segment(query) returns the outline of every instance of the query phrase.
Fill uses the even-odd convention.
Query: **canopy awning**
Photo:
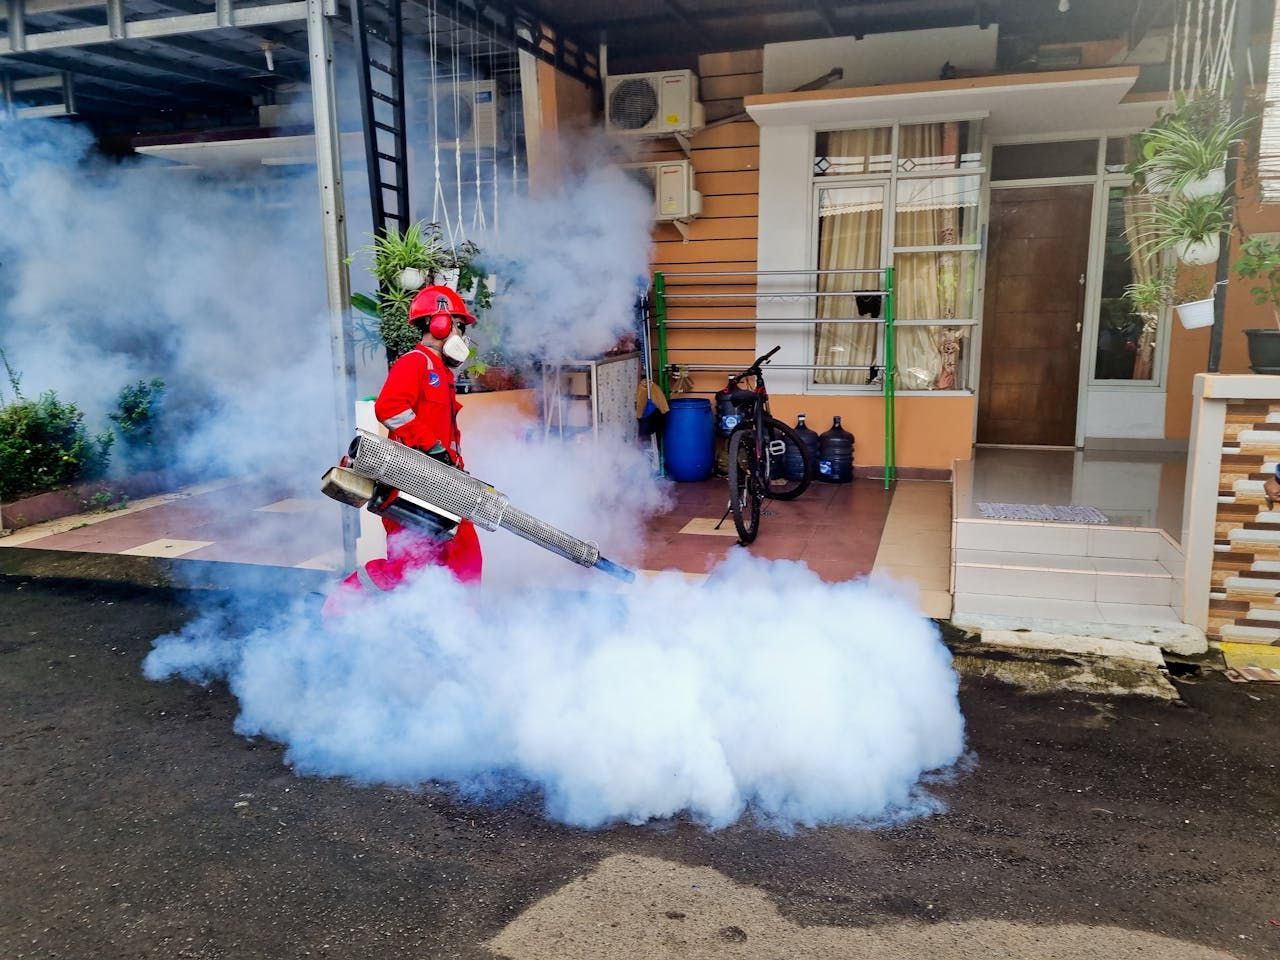
[[[755,95],[745,98],[746,109],[759,126],[809,126],[817,128],[864,127],[897,122],[926,122],[944,119],[983,119],[985,133],[999,137],[1123,133],[1139,130],[1150,124],[1165,99],[1129,96],[1140,72],[1137,65],[1089,69],[989,76],[875,86]]]

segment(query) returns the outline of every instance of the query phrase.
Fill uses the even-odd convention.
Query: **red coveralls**
[[[461,405],[457,402],[453,372],[438,353],[421,344],[395,361],[375,402],[375,416],[390,432],[390,438],[426,452],[439,442],[446,448],[455,466],[463,468],[457,417]],[[409,573],[429,565],[444,565],[463,583],[479,583],[482,570],[482,555],[474,524],[462,519],[453,538],[442,543],[383,517],[387,535],[387,558],[373,560],[346,578],[339,589],[394,589]]]

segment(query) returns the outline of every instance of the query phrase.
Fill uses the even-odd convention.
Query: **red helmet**
[[[429,321],[442,314],[452,318],[462,319],[466,324],[474,324],[477,320],[468,310],[465,303],[456,291],[443,285],[433,285],[422,288],[413,298],[408,313],[408,319],[411,324],[417,320],[425,318]]]

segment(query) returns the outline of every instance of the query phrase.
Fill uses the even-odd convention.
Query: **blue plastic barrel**
[[[671,401],[664,429],[664,454],[667,475],[674,480],[684,482],[696,482],[711,477],[714,457],[713,440],[713,416],[710,400],[701,398],[680,398]]]

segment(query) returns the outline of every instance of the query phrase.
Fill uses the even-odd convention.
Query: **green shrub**
[[[34,401],[18,396],[13,402],[0,407],[0,499],[13,500],[23,495],[47,491],[101,476],[105,472],[114,438],[108,431],[90,437],[83,424],[84,415],[75,404],[61,402],[53,391],[48,391]]]
[[[123,388],[117,397],[117,411],[108,415],[113,422],[122,444],[123,460],[133,470],[152,469],[159,466],[164,457],[160,417],[165,387],[164,379],[154,378],[149,381],[140,380]]]

